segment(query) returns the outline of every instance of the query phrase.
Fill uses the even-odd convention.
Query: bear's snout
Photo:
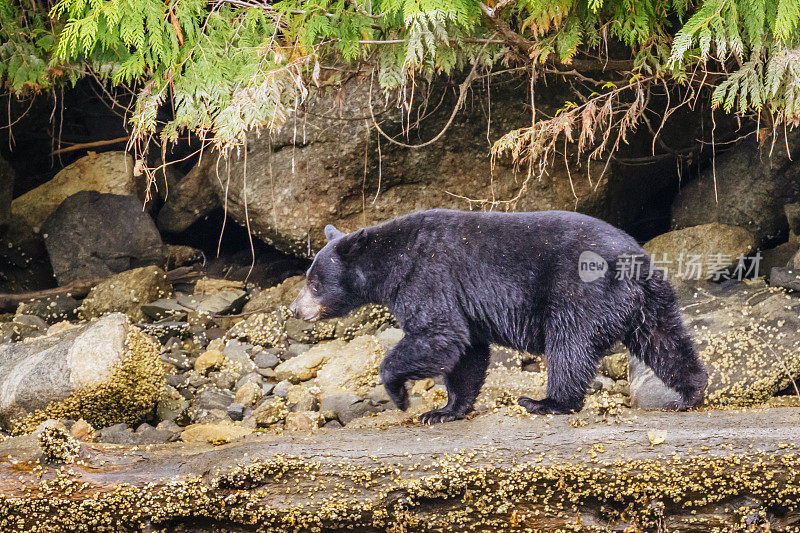
[[[318,299],[312,293],[307,286],[304,286],[292,303],[289,308],[296,318],[308,321],[317,321],[321,316],[323,311],[323,307]]]

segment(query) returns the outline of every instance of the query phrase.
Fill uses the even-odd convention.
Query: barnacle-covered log
[[[0,444],[0,531],[175,531],[181,524],[191,530],[240,531],[313,531],[347,529],[360,531],[567,530],[667,530],[672,531],[783,530],[800,525],[800,452],[796,438],[800,414],[796,408],[783,408],[677,413],[629,411],[603,417],[586,413],[570,417],[529,417],[506,412],[487,413],[473,419],[432,427],[409,425],[377,430],[341,430],[254,437],[217,447],[175,444],[143,447],[84,444],[80,461],[69,465],[50,465],[43,462],[35,436],[15,437]]]

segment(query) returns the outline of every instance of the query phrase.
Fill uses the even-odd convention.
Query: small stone
[[[324,418],[320,413],[312,412],[291,412],[286,415],[286,429],[292,431],[311,431],[320,427],[324,422]]]
[[[264,401],[253,410],[253,415],[257,425],[260,427],[267,427],[283,420],[286,416],[288,412],[285,399],[277,397],[271,397]]]
[[[161,398],[156,407],[156,415],[161,420],[174,420],[182,416],[188,408],[189,404],[183,397],[175,387],[168,385],[164,389]]]
[[[73,424],[70,430],[71,435],[80,441],[89,442],[94,441],[95,435],[95,429],[87,422],[82,418]]]
[[[324,424],[323,428],[334,429],[339,429],[343,427],[344,427],[339,421],[334,419],[335,420],[330,420]]]
[[[288,360],[303,354],[311,349],[313,345],[297,342],[299,343],[291,343],[288,348],[284,355],[284,360]]]
[[[273,369],[280,363],[280,359],[278,358],[276,350],[264,350],[259,352],[254,356],[253,360],[255,364],[258,368],[265,369]]]
[[[276,384],[272,390],[272,394],[279,397],[286,398],[288,391],[289,387],[291,386],[291,382],[287,380],[283,380]]]
[[[264,394],[261,387],[256,383],[252,381],[248,381],[238,389],[234,397],[234,401],[248,407],[254,406],[261,398]]]
[[[244,418],[244,414],[245,408],[241,403],[235,402],[229,405],[226,410],[227,415],[234,421],[240,421]]]
[[[221,351],[212,349],[205,352],[198,357],[194,364],[195,371],[202,374],[206,374],[211,369],[216,369],[221,367],[225,360],[225,356]]]

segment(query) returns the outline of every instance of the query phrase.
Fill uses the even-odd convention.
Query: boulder
[[[42,231],[53,271],[60,286],[79,279],[102,278],[138,267],[150,265],[163,265],[164,261],[161,238],[151,218],[143,211],[141,202],[134,197],[110,194],[102,194],[95,191],[82,191],[69,197],[45,220]]]
[[[639,214],[630,207],[632,197],[643,200],[658,194],[672,173],[649,170],[646,178],[614,162],[603,179],[591,181],[573,170],[574,179],[564,164],[553,165],[548,171],[527,181],[508,159],[488,157],[492,143],[510,130],[528,126],[531,118],[520,112],[517,103],[528,96],[524,84],[493,84],[490,94],[476,82],[470,92],[472,102],[491,100],[491,121],[487,120],[484,105],[468,104],[436,143],[415,150],[398,147],[379,138],[369,118],[371,107],[385,132],[415,146],[441,132],[455,104],[451,81],[442,79],[424,88],[414,101],[444,102],[423,119],[421,126],[403,136],[403,109],[367,78],[352,77],[337,91],[313,89],[296,114],[289,114],[282,129],[266,135],[249,135],[245,170],[244,150],[234,154],[222,179],[209,181],[231,216],[245,226],[245,208],[254,234],[285,252],[309,257],[325,243],[323,227],[330,222],[347,231],[382,222],[417,210],[436,207],[466,209],[488,207],[526,211],[550,209],[576,210],[602,216],[619,225]],[[552,116],[563,103],[563,90],[557,83],[537,93],[536,109]],[[592,168],[593,177],[601,172]],[[492,200],[505,202],[494,206]]]
[[[333,418],[338,419],[344,426],[358,418],[369,415],[370,413],[377,412],[377,408],[362,400],[358,395],[347,392],[337,392],[324,395],[321,400],[320,411],[326,418]]]
[[[781,135],[774,141],[761,144],[753,137],[738,144],[728,151],[717,154],[715,165],[710,164],[703,170],[698,178],[685,184],[681,189],[672,205],[672,228],[677,229],[714,223],[736,226],[747,229],[754,237],[756,247],[760,248],[778,243],[786,235],[788,228],[784,208],[784,204],[800,200],[800,166],[793,162],[787,148],[794,154],[800,147],[800,130],[788,131],[786,139]]]
[[[340,339],[320,344],[299,355],[281,363],[275,369],[277,379],[282,380],[288,380],[294,383],[309,380],[317,376],[318,370],[330,359],[337,355],[348,344]]]
[[[765,402],[772,396],[790,386],[800,375],[800,339],[797,334],[800,329],[800,299],[779,289],[769,289],[762,280],[742,283],[732,281],[697,291],[694,299],[682,301],[684,322],[696,343],[699,355],[709,373],[709,382],[705,402],[710,405],[727,405],[746,406]],[[630,390],[633,407],[658,408],[670,399],[671,392],[654,376],[649,368],[630,359]]]
[[[44,418],[69,418],[75,420],[82,418],[97,428],[123,422],[130,424],[139,422],[151,412],[161,397],[164,381],[158,346],[131,324],[124,314],[114,313],[75,328],[30,340],[26,342],[0,345],[0,424],[21,431],[31,429]]]
[[[740,227],[715,223],[712,223],[673,231],[657,236],[643,246],[653,260],[661,262],[659,268],[667,267],[667,276],[672,280],[685,280],[706,279],[714,276],[714,272],[727,271],[732,274],[740,258],[754,251],[755,242],[753,237],[747,230]],[[700,270],[694,271],[688,264],[693,258]]]
[[[133,177],[133,158],[124,152],[115,151],[98,154],[91,153],[64,168],[51,180],[17,198],[12,202],[11,211],[13,234],[8,236],[13,240],[21,240],[39,232],[48,216],[67,198],[81,191],[94,191],[119,195],[124,195],[144,199],[144,179]],[[100,226],[96,229],[108,230],[108,227]]]
[[[769,284],[774,287],[781,287],[789,290],[800,291],[800,269],[781,267],[775,267],[771,269]]]
[[[11,207],[13,196],[13,190],[15,178],[15,173],[13,169],[4,159],[0,157],[0,236],[11,220]]]
[[[142,321],[146,315],[141,310],[142,305],[152,302],[170,295],[172,291],[171,284],[167,281],[165,272],[157,266],[147,266],[123,272],[115,275],[103,281],[91,289],[79,308],[79,313],[85,318],[91,318],[98,317],[106,313],[117,312],[125,313],[135,321]]]
[[[332,356],[324,362],[316,374],[316,384],[321,390],[340,389],[352,392],[361,396],[366,395],[377,382],[379,365],[383,358],[385,352],[374,336],[364,335],[352,340],[340,349],[335,351]]]
[[[206,157],[187,174],[172,188],[166,192],[165,201],[158,214],[157,221],[158,227],[161,231],[175,233],[183,232],[191,226],[195,221],[208,214],[221,205],[220,201],[211,182],[212,175],[215,180],[218,168],[216,164],[217,157]]]

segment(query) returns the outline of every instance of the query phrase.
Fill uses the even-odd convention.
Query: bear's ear
[[[325,226],[324,230],[324,234],[328,242],[335,239],[345,235],[345,234],[330,224]]]
[[[353,255],[360,251],[366,244],[368,239],[366,231],[362,228],[353,233],[348,235],[337,245],[336,250],[341,257],[345,257]]]

